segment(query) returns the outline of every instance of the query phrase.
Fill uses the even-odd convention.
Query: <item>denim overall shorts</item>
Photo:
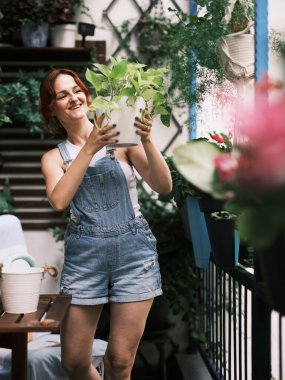
[[[156,240],[149,227],[148,223],[142,215],[135,217],[125,175],[118,161],[109,149],[107,148],[105,157],[98,160],[94,166],[88,168],[81,183],[70,204],[71,218],[65,234],[64,253],[64,262],[61,276],[60,287],[61,294],[72,294],[72,304],[81,305],[94,305],[112,302],[131,302],[149,299],[162,294],[160,272],[156,247]],[[70,164],[72,160],[64,142],[58,145],[65,164]]]

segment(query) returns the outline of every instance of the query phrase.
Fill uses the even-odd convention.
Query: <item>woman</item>
[[[102,378],[91,363],[92,344],[98,321],[104,304],[110,302],[110,332],[104,361],[105,369],[104,380],[129,380],[136,353],[154,297],[162,294],[159,267],[157,260],[156,241],[139,210],[134,168],[155,192],[166,194],[172,190],[172,184],[170,172],[161,154],[153,143],[151,135],[151,118],[147,113],[143,120],[137,119],[134,126],[141,137],[139,146],[115,149],[109,146],[115,144],[117,134],[114,130],[114,125],[101,126],[105,116],[98,117],[94,126],[87,117],[86,108],[90,103],[90,95],[87,89],[76,73],[68,69],[52,69],[42,81],[40,90],[41,104],[41,111],[47,125],[54,119],[66,135],[66,140],[57,147],[44,154],[42,158],[42,170],[45,178],[47,195],[50,203],[57,211],[65,210],[70,204],[71,216],[65,237],[65,257],[61,280],[61,292],[72,295],[71,307],[61,329],[62,363],[71,380],[98,380]]]

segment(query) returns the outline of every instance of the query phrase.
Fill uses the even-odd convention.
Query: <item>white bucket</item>
[[[39,267],[31,267],[27,268],[11,268],[3,269],[1,273],[0,283],[2,303],[5,312],[10,313],[28,313],[35,312],[37,309],[39,299],[41,284],[44,274],[44,269]]]

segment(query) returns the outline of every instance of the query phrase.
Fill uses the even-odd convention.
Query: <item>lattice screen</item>
[[[128,57],[134,59],[138,58],[136,38],[136,26],[140,19],[141,15],[147,11],[153,15],[161,13],[173,18],[177,17],[168,11],[168,7],[174,8],[185,13],[188,12],[189,4],[189,0],[181,0],[177,1],[173,0],[113,0],[109,2],[105,1],[106,5],[102,13],[102,23],[106,32],[112,33],[107,42],[107,60],[112,56],[117,58]],[[159,148],[163,153],[170,154],[173,148],[177,145],[188,140],[188,131],[187,127],[188,113],[188,108],[181,110],[181,109],[173,111],[171,126],[167,128],[161,125],[160,121],[154,121],[155,126],[154,130],[154,137],[157,142]],[[127,32],[122,30],[121,26],[127,19],[129,24]]]

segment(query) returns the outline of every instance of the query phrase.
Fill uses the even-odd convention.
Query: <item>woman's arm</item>
[[[141,136],[141,143],[137,147],[129,148],[127,151],[128,158],[141,176],[154,191],[163,194],[169,194],[172,189],[172,180],[170,171],[161,153],[154,144],[151,137],[151,118],[147,113],[143,120],[138,119],[134,125],[138,128],[138,132]]]
[[[116,133],[112,131],[113,127],[109,125],[100,129],[94,128],[85,144],[66,172],[64,170],[64,164],[58,148],[56,148],[44,154],[41,161],[42,169],[46,184],[46,190],[49,202],[56,210],[61,211],[68,207],[80,184],[94,154],[105,146],[116,142],[115,137]]]

